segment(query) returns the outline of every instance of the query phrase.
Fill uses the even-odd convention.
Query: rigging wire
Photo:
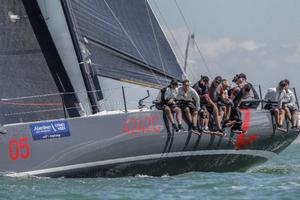
[[[112,14],[113,16],[117,21],[121,28],[128,38],[141,57],[145,63],[147,65],[148,65],[150,70],[153,75],[153,76],[157,81],[160,86],[164,86],[163,85],[160,79],[158,79],[157,75],[154,73],[149,64],[146,60],[145,58],[140,51],[131,37],[116,15],[116,14],[109,5],[106,0],[104,0],[104,2]]]
[[[145,3],[146,7],[149,20],[152,30],[153,35],[156,43],[156,45],[160,59],[162,66],[165,77],[165,80],[168,81],[168,79],[166,73],[164,64],[161,53],[159,45],[155,31],[153,23],[151,18],[147,0],[145,0]]]
[[[153,0],[154,5],[156,8],[158,12],[158,13],[160,16],[167,29],[171,36],[173,40],[175,45],[177,46],[179,53],[180,56],[183,62],[184,59],[184,53],[183,53],[181,48],[180,47],[180,46],[175,37],[173,33],[169,27],[169,26],[159,7],[156,1],[157,0]]]
[[[199,44],[198,46],[196,39],[195,41],[195,45],[198,52],[203,62],[206,69],[209,74],[209,76],[212,76],[212,74],[210,70],[207,62],[202,52],[199,47]],[[192,33],[192,31],[183,13],[183,12],[178,3],[177,0],[174,0],[176,6],[179,11],[180,14],[186,26],[190,35]]]
[[[178,51],[181,58],[181,61],[179,62],[184,62],[184,57],[185,57],[180,46],[173,33],[169,27],[169,26],[166,19],[165,18],[160,9],[156,1],[157,0],[153,0],[154,5],[156,8],[158,12],[158,13],[164,24],[171,36],[174,42],[175,46],[177,46]],[[190,67],[191,74],[193,78],[194,79],[196,80],[197,78],[195,74],[193,69],[191,68]],[[184,71],[183,68],[182,70]]]

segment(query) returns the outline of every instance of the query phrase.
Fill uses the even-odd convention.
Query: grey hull
[[[244,117],[248,131],[244,139],[245,144],[238,146],[238,135],[231,134],[229,128],[225,137],[209,134],[194,134],[185,127],[185,131],[177,133],[170,129],[161,111],[139,111],[127,113],[110,113],[72,119],[13,125],[6,126],[8,133],[1,136],[0,145],[0,172],[6,172],[11,176],[28,176],[26,175],[57,177],[96,177],[100,176],[107,177],[132,176],[138,174],[160,176],[166,174],[173,175],[193,171],[215,171],[219,172],[232,171],[245,171],[251,167],[266,161],[283,150],[297,138],[299,132],[295,131],[281,132],[274,130],[269,112],[256,110],[247,112],[248,117]],[[67,126],[62,132],[54,133],[55,128],[47,130],[49,125],[63,124]],[[255,135],[254,139],[248,143],[247,140]],[[44,127],[47,133],[39,133]]]

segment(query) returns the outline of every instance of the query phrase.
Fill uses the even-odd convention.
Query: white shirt
[[[269,88],[267,92],[264,99],[267,100],[273,101],[274,102],[278,102],[278,107],[281,108],[283,103],[285,103],[289,106],[293,106],[293,108],[296,104],[295,96],[293,92],[289,89],[287,90],[289,91],[283,90],[279,90],[279,88]]]
[[[166,101],[169,101],[171,99],[176,99],[176,98],[178,94],[178,88],[172,89],[174,88],[168,87],[165,93],[164,97]]]

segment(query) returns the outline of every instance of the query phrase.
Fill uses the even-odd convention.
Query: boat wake
[[[139,174],[134,177],[136,178],[159,178],[155,176],[154,176]],[[158,177],[161,178],[166,178],[170,177],[170,175],[166,174]]]
[[[267,165],[268,166],[264,165],[266,166],[261,166],[253,168],[248,171],[248,173],[260,173],[276,175],[285,175],[296,174],[300,174],[300,165],[279,165],[275,166]]]
[[[21,179],[51,179],[51,177],[44,177],[40,176],[28,175],[20,177],[21,176],[16,176],[17,173],[13,172],[1,172],[0,175],[0,177],[16,178]]]

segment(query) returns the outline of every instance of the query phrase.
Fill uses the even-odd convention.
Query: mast
[[[189,53],[189,48],[192,40],[193,42],[195,38],[195,37],[194,33],[192,33],[188,35],[187,43],[186,48],[184,62],[184,70],[185,74],[187,70],[187,64]]]

